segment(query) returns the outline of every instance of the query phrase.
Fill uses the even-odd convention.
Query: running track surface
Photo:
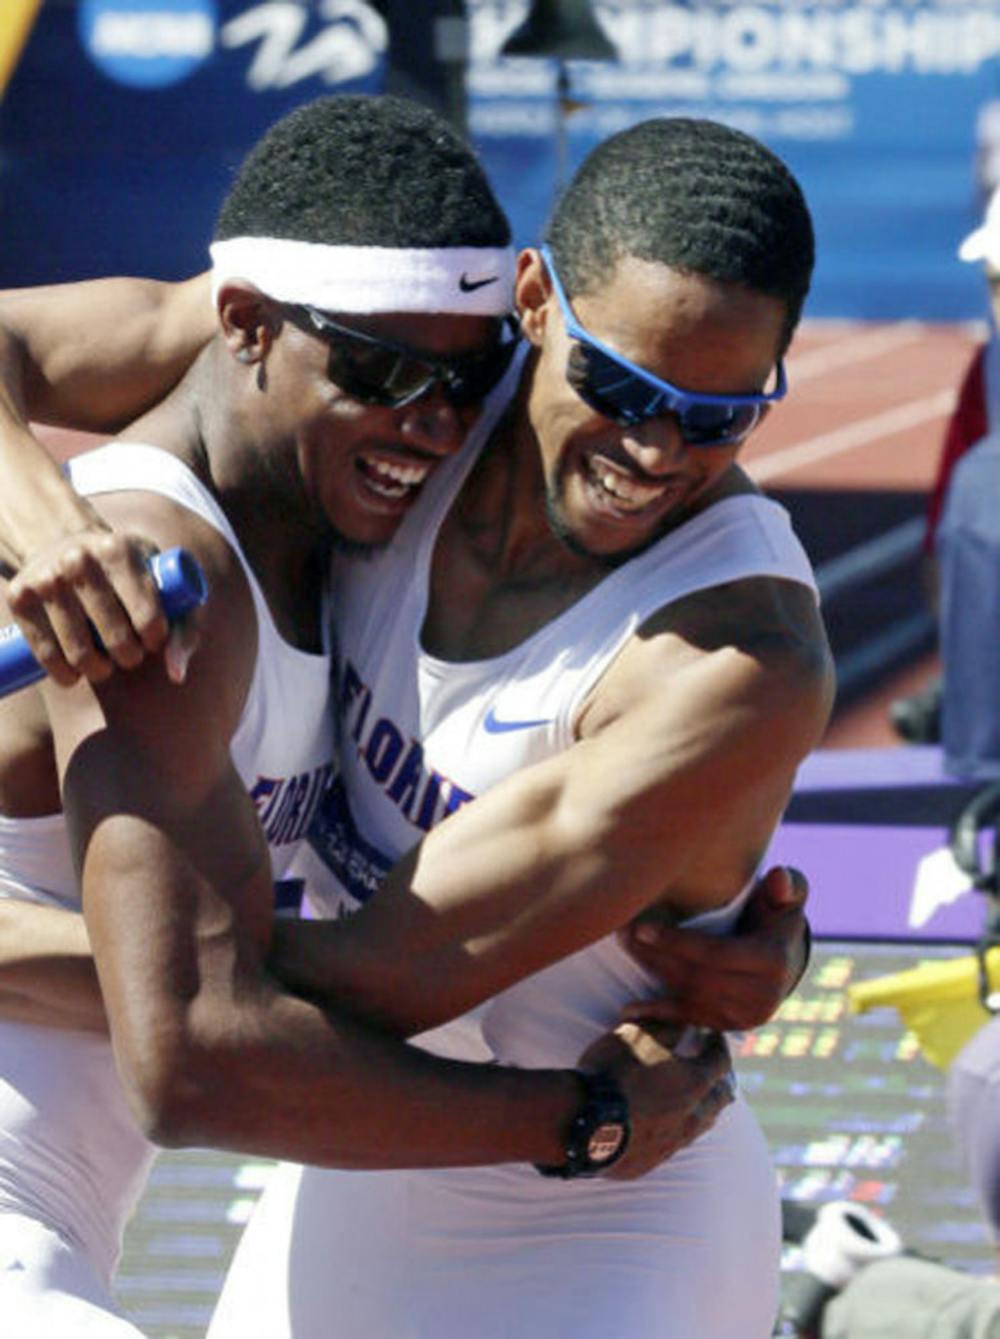
[[[847,322],[806,322],[800,330],[788,360],[790,393],[746,447],[742,458],[750,473],[765,489],[924,492],[933,478],[940,441],[969,355],[983,329],[973,326],[931,326],[915,321],[888,325]],[[151,1339],[201,1339],[231,1251],[268,1175],[270,1164],[212,1153],[171,1151],[160,1159],[128,1235],[118,1286],[122,1305]],[[68,454],[88,440],[83,435],[48,429],[45,434],[59,454]],[[835,725],[836,744],[875,742],[844,729]]]
[[[788,362],[790,394],[747,445],[741,460],[764,488],[924,490],[933,478],[939,444],[963,373],[980,329],[974,326],[930,325],[914,321],[886,325],[832,322],[806,322],[797,334]]]
[[[788,363],[790,394],[747,445],[743,458],[751,474],[766,489],[859,491],[870,490],[924,494],[935,477],[940,443],[975,342],[985,336],[985,325],[929,325],[914,320],[885,325],[831,322],[805,322],[796,336]],[[881,747],[899,744],[887,721],[890,701],[920,689],[940,668],[934,654],[904,668],[860,701],[837,713],[826,735],[826,747]]]

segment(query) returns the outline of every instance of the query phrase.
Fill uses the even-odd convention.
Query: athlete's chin
[[[336,546],[342,551],[349,548],[359,552],[381,549],[388,545],[396,535],[403,520],[410,510],[414,499],[409,499],[405,506],[397,503],[391,507],[349,508],[331,508],[328,512],[328,520],[334,532]]]
[[[574,519],[559,507],[550,504],[548,511],[550,528],[557,539],[568,549],[576,555],[607,568],[614,568],[640,554],[683,518],[679,515],[675,518],[673,509],[658,515],[655,519],[645,518],[643,525],[615,523],[611,525],[596,523],[591,519],[586,520]]]

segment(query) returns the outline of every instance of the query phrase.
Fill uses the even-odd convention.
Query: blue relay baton
[[[190,552],[182,548],[173,548],[154,554],[149,560],[151,575],[160,595],[163,611],[169,622],[174,622],[204,602],[207,597],[207,584],[200,565]],[[44,671],[35,658],[25,637],[15,623],[0,627],[0,698],[44,678]]]

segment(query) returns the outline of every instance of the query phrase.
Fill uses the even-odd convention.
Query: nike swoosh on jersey
[[[484,728],[489,733],[502,733],[546,725],[551,723],[551,718],[518,720],[502,720],[497,718],[494,707],[490,709],[484,721]]]
[[[460,278],[459,283],[460,290],[467,293],[472,292],[495,282],[499,279],[499,275],[477,280],[470,279],[463,273]]]

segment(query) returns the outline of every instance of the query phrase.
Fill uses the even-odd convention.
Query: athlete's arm
[[[629,1020],[649,1020],[727,1030],[747,1030],[767,1020],[801,977],[804,968],[803,917],[804,880],[796,890],[796,872],[776,867],[758,882],[734,935],[724,938],[675,929],[658,920],[637,922],[624,933],[628,946],[650,971],[664,979],[665,994],[627,1007],[622,1015]],[[78,912],[8,898],[0,900],[0,1017],[60,1028],[81,1028],[106,1034],[107,1021],[84,919]],[[314,933],[316,921],[296,923],[297,935]],[[280,960],[272,953],[268,963],[280,975]],[[288,923],[278,923],[278,937]]]
[[[85,925],[79,913],[10,898],[0,899],[0,1018],[56,1028],[107,1033],[107,1022]]]
[[[658,997],[629,1004],[621,1015],[628,1019],[656,1019],[665,1023],[688,1023],[724,1031],[747,1031],[768,1021],[801,981],[808,966],[811,937],[805,912],[808,884],[801,871],[775,866],[758,880],[732,932],[724,937],[677,927],[655,912],[639,916],[620,933],[625,946],[663,985]]]
[[[676,920],[725,903],[747,884],[781,814],[801,758],[819,741],[833,694],[829,655],[812,596],[790,582],[752,581],[691,597],[652,619],[603,680],[582,721],[580,741],[562,754],[512,776],[447,819],[392,871],[378,896],[310,941],[311,961],[300,962],[299,988],[329,990],[361,1016],[404,1031],[419,1031],[460,1013],[519,979],[621,927],[663,898]]]
[[[173,387],[214,332],[215,320],[207,275],[174,284],[130,277],[0,291],[0,322],[12,344],[19,346],[21,372],[14,390],[22,411],[35,421],[112,434],[159,400]]]
[[[256,652],[256,626],[246,582],[223,546],[197,518],[169,528],[150,510],[136,517],[158,544],[182,543],[199,557],[210,583],[205,642],[185,685],[172,689],[155,661],[100,685],[43,686],[56,746],[68,824],[81,879],[84,910],[120,1073],[138,1119],[157,1142],[221,1147],[327,1165],[371,1167],[562,1161],[562,1135],[580,1103],[579,1085],[569,1070],[519,1071],[442,1060],[285,991],[264,967],[272,930],[271,862],[252,802],[230,763],[229,743]],[[679,1060],[651,1042],[656,1029],[625,1029],[609,1061],[632,1105],[637,1147],[621,1173],[637,1173],[702,1132],[722,1107],[728,1060],[717,1043],[694,1061]],[[101,500],[114,521],[122,520],[113,500]]]
[[[10,605],[41,664],[59,682],[70,683],[81,673],[97,682],[111,673],[113,663],[129,669],[163,646],[168,632],[143,562],[149,544],[126,533],[112,533],[87,500],[77,497],[28,425],[30,420],[112,433],[170,390],[212,332],[214,319],[206,275],[177,285],[134,279],[101,280],[0,293],[0,516],[0,559],[17,574],[8,591]]]
[[[633,1130],[627,1153],[610,1174],[619,1180],[641,1175],[707,1130],[731,1098],[727,1052],[711,1037],[698,1057],[679,1060],[670,1053],[670,1030],[645,1019],[634,1027],[620,1026],[590,1047],[580,1063],[612,1072],[629,1099]],[[108,1035],[108,1023],[84,918],[76,912],[0,898],[0,1016],[1,1020]],[[419,1121],[440,1101],[454,1104],[423,1126],[415,1139],[407,1139],[406,1162],[439,1164],[441,1139],[461,1158],[465,1140],[464,1123],[483,1116],[472,1104],[476,1102],[508,1121],[508,1105],[516,1095],[524,1123],[526,1156],[548,1144],[553,1092],[567,1076],[532,1072],[508,1089],[507,1071],[501,1066],[453,1066],[429,1056],[422,1070],[398,1079],[403,1088],[399,1099],[406,1120]],[[385,1062],[393,1075],[408,1062],[410,1046],[372,1035],[372,1046],[385,1049]],[[186,1119],[197,1121],[196,1129],[217,1129],[217,1122],[189,1112]],[[338,1161],[358,1166],[365,1150],[353,1148]],[[346,1033],[365,1044],[365,1030],[347,1022]],[[491,1150],[489,1160],[498,1161],[510,1146],[505,1134],[503,1147]],[[345,1065],[345,1088],[352,1090],[350,1066]],[[239,1118],[239,1087],[231,1110]],[[429,1142],[421,1133],[437,1128],[439,1132]],[[270,1099],[284,1105],[283,1089]]]

